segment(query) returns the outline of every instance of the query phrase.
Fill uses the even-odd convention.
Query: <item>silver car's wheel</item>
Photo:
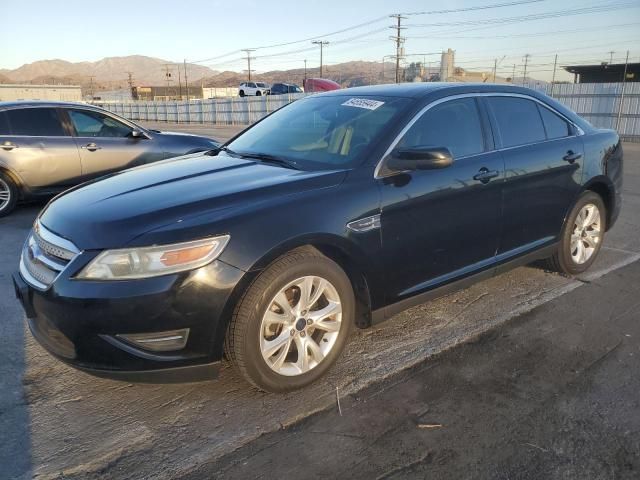
[[[18,191],[16,187],[9,177],[0,171],[0,217],[7,215],[14,209],[18,199]]]
[[[0,210],[3,210],[9,203],[11,199],[11,192],[8,184],[4,179],[0,178]]]
[[[600,210],[595,204],[589,203],[581,208],[575,220],[571,237],[570,246],[572,260],[578,265],[586,263],[593,255],[601,241],[602,233],[602,227]]]
[[[342,305],[337,290],[327,279],[317,276],[304,276],[285,285],[273,298],[263,316],[260,328],[260,348],[264,360],[273,371],[283,376],[294,376],[306,373],[320,364],[333,349],[339,336],[342,319]]]

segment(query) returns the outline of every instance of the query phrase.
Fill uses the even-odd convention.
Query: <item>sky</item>
[[[511,76],[515,64],[516,76],[522,75],[526,53],[529,73],[536,78],[551,79],[555,53],[559,64],[598,63],[605,61],[624,62],[626,51],[630,50],[630,61],[640,62],[640,0],[386,0],[306,0],[290,2],[198,0],[127,2],[112,0],[105,2],[34,0],[0,0],[0,18],[9,19],[0,30],[0,68],[13,68],[42,59],[61,59],[71,61],[95,61],[107,56],[146,55],[177,62],[184,59],[220,70],[240,71],[247,68],[241,49],[254,48],[252,66],[257,72],[279,69],[302,68],[306,58],[309,69],[319,65],[319,47],[311,44],[313,38],[330,41],[324,49],[324,64],[328,66],[351,60],[382,60],[384,55],[395,55],[391,14],[404,13],[402,21],[406,60],[438,63],[441,51],[450,48],[456,51],[456,65],[469,69],[491,70],[497,58],[498,75]],[[476,9],[495,4],[516,4],[498,8]],[[475,10],[434,13],[443,10],[471,9]]]

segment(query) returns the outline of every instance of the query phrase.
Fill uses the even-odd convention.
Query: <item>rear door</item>
[[[4,118],[0,123],[4,126],[0,134],[0,163],[17,173],[29,189],[54,191],[76,184],[81,174],[79,151],[74,141],[64,126],[58,109],[54,107],[24,107],[6,110],[0,113]]]
[[[580,187],[583,146],[572,125],[559,115],[531,98],[511,96],[486,96],[497,136],[497,140],[505,161],[504,208],[503,230],[498,254],[517,254],[553,242],[558,236],[565,216]]]
[[[164,154],[161,148],[151,139],[143,137],[132,137],[133,128],[113,117],[104,113],[86,109],[67,109],[65,111],[75,135],[75,140],[80,152],[82,171],[82,175],[85,180],[123,169],[162,159]]]

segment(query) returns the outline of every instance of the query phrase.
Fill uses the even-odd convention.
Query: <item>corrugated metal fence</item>
[[[250,125],[271,112],[301,97],[305,94],[290,94],[288,95],[274,95],[251,97],[234,97],[185,101],[142,101],[120,102],[92,102],[95,104],[131,120],[161,122],[210,124],[223,125]]]
[[[264,116],[294,100],[303,97],[304,93],[287,95],[252,97],[239,97],[183,101],[129,102],[96,102],[96,104],[132,120],[229,125],[245,125],[253,123]],[[640,83],[630,82],[625,84],[619,83],[595,84],[560,84],[541,86],[530,85],[552,96],[569,107],[597,127],[617,128],[624,140],[640,142]]]

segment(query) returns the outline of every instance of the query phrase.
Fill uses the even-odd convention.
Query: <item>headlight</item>
[[[199,268],[215,260],[222,253],[230,238],[229,234],[202,240],[166,245],[136,248],[107,250],[101,253],[84,268],[76,278],[82,279],[95,280],[123,280],[153,277]]]

